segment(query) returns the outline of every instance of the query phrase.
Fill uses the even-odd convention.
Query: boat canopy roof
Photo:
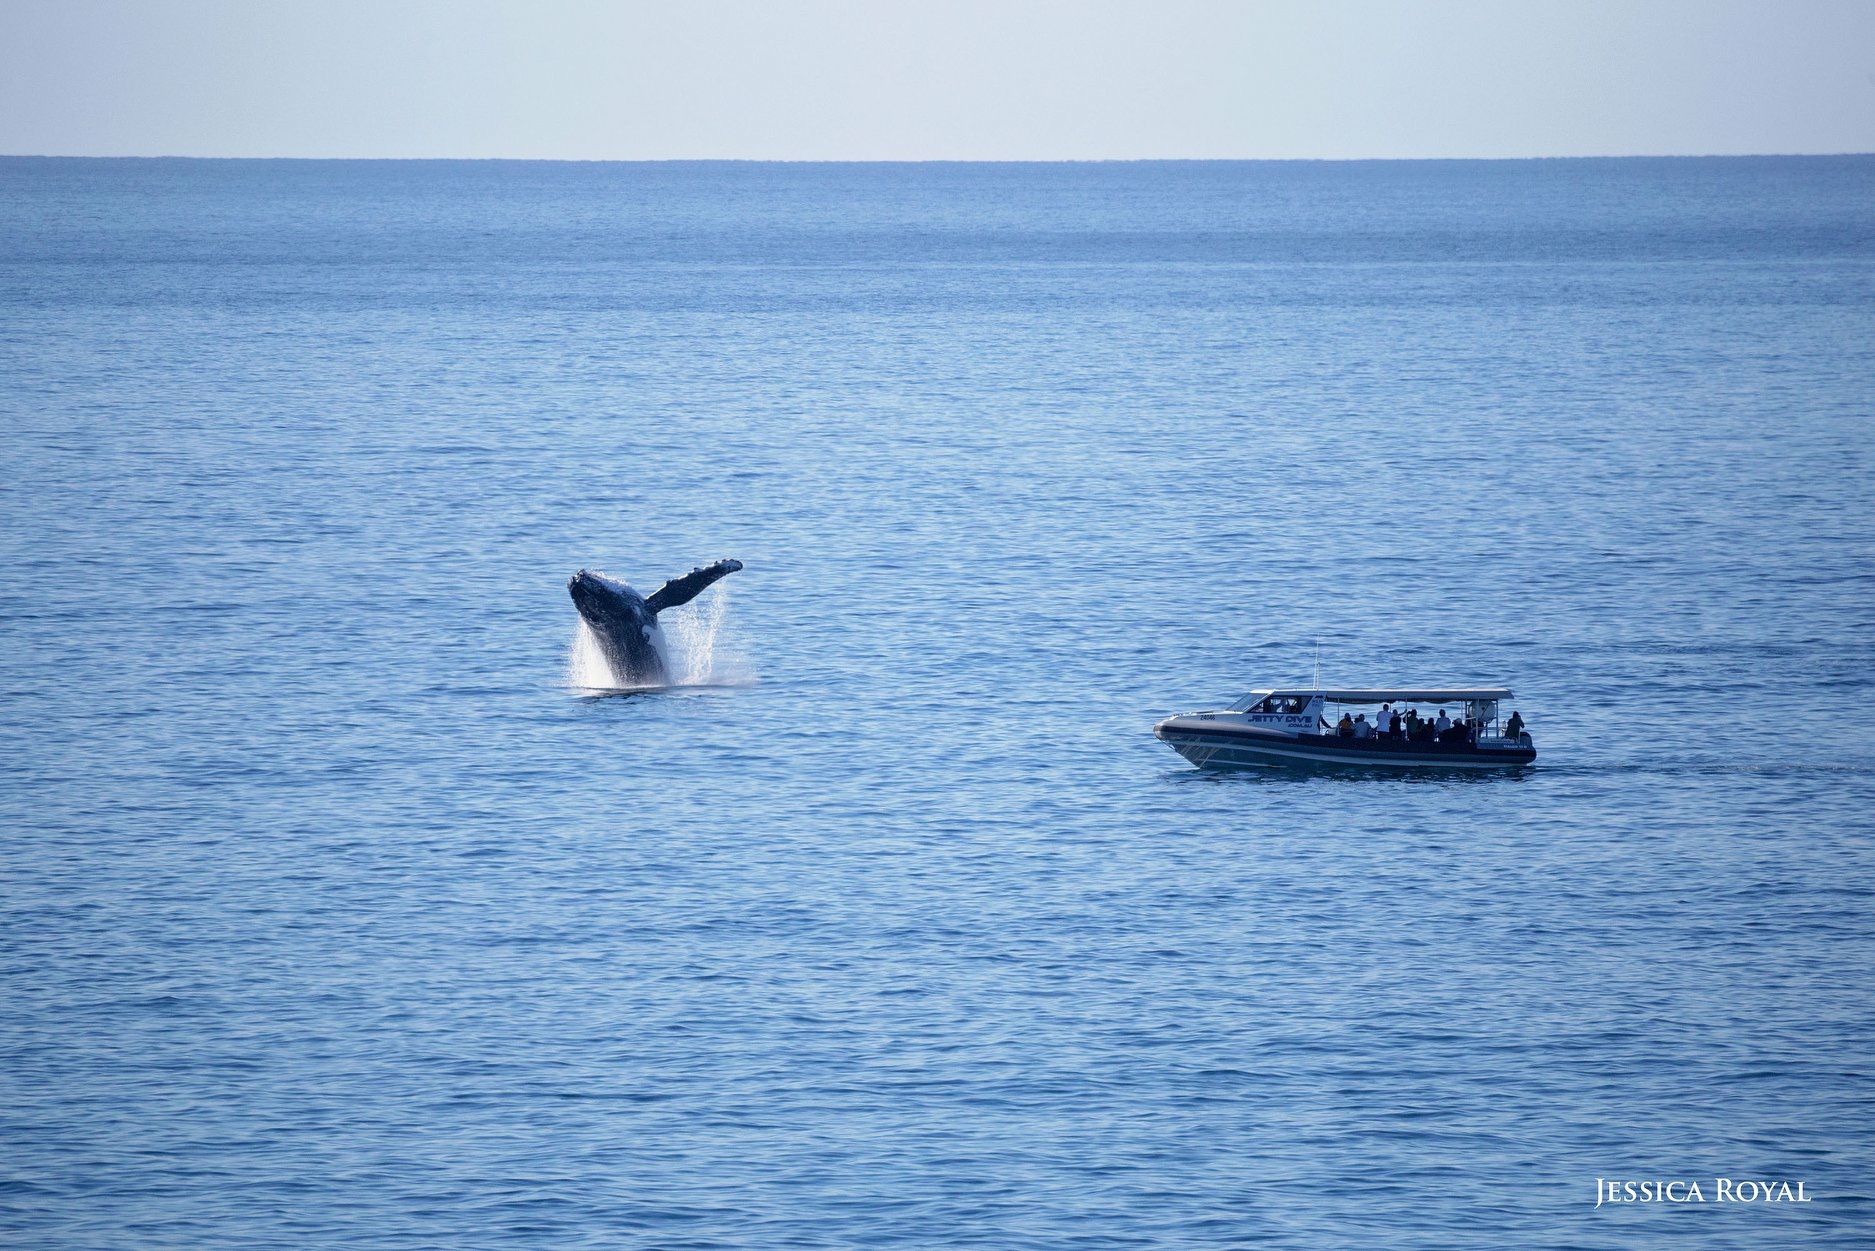
[[[1377,704],[1385,702],[1461,703],[1477,701],[1500,701],[1514,698],[1512,691],[1506,688],[1375,688],[1321,689],[1289,688],[1265,692],[1272,695],[1312,697],[1319,695],[1329,702],[1348,704]]]

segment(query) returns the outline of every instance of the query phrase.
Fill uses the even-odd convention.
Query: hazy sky
[[[0,153],[356,157],[912,159],[1307,158],[1875,151],[1875,0],[1520,0],[1039,2],[1035,0],[765,0],[761,2],[530,0],[0,0]]]

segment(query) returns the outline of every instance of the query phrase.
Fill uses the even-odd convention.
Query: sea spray
[[[566,680],[569,687],[578,690],[595,690],[618,689],[620,685],[605,655],[597,634],[584,619],[580,617],[568,652]]]
[[[679,607],[659,614],[659,632],[662,637],[654,640],[663,656],[671,684],[684,686],[715,684],[716,644],[721,630],[727,603],[725,594],[720,589],[714,594],[707,594]]]

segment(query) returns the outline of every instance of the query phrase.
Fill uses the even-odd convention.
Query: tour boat
[[[1155,724],[1153,734],[1197,767],[1214,769],[1283,765],[1324,764],[1390,768],[1482,769],[1529,765],[1537,756],[1530,735],[1522,731],[1520,715],[1512,727],[1499,726],[1498,707],[1514,695],[1505,688],[1429,688],[1351,689],[1288,688],[1252,691],[1226,709],[1176,714]],[[1401,719],[1410,708],[1432,724],[1431,737],[1373,733],[1385,713]],[[1457,728],[1438,733],[1435,720],[1442,713]],[[1356,733],[1345,732],[1343,717]]]

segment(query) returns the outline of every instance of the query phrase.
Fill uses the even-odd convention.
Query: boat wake
[[[608,662],[597,635],[583,618],[579,620],[568,652],[566,678],[568,688],[581,696],[675,689],[741,687],[755,685],[754,668],[739,647],[729,615],[729,596],[726,588],[717,587],[714,593],[661,613],[652,636],[671,681],[650,686],[622,681]]]

